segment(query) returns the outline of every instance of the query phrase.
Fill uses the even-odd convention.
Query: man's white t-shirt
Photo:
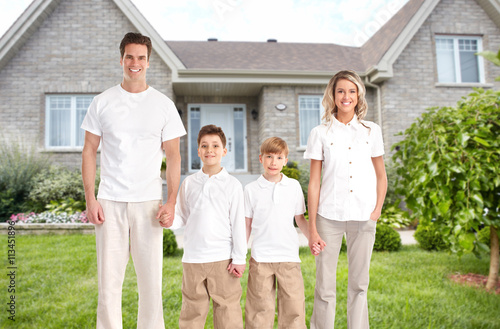
[[[294,217],[305,213],[305,205],[303,193],[300,185],[297,180],[289,178],[283,174],[280,182],[274,183],[269,181],[261,175],[257,180],[246,185],[244,193],[245,197],[245,217],[252,218],[252,238],[251,254],[255,261],[260,262],[300,262],[298,234],[294,225]]]
[[[162,142],[183,136],[186,132],[174,103],[165,95],[151,87],[140,93],[130,93],[123,89],[121,85],[117,85],[96,96],[93,100],[83,121],[81,128],[93,134],[101,137],[101,179],[97,198],[123,202],[140,202],[154,200],[160,200],[162,196],[162,181],[160,175],[161,164],[163,155]]]

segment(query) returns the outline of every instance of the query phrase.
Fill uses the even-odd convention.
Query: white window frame
[[[302,138],[301,131],[300,127],[302,123],[300,104],[301,103],[301,99],[308,98],[319,99],[320,110],[319,113],[318,121],[320,124],[325,111],[322,104],[323,94],[318,94],[316,95],[299,95],[298,98],[298,104],[297,109],[298,107],[299,127],[299,137],[300,149],[304,149],[304,151],[308,143],[304,144],[302,142]],[[309,131],[306,137],[306,141],[309,136],[310,132],[311,131]]]
[[[237,108],[241,108],[243,111],[244,124],[243,125],[244,152],[244,168],[231,171],[231,173],[244,173],[248,172],[248,154],[247,133],[246,104],[241,104],[233,103],[229,104],[197,103],[190,103],[187,105],[188,119],[188,136],[190,135],[193,128],[191,121],[191,110],[194,108],[198,108],[200,111],[200,129],[201,127],[201,111],[209,111],[211,107],[218,107],[220,106],[229,107],[233,109]],[[194,173],[200,170],[198,169],[192,169],[192,163],[193,157],[191,153],[192,147],[196,147],[197,149],[197,144],[188,137],[188,172]],[[197,136],[199,132],[192,132]],[[233,126],[234,124],[234,116],[233,118]],[[202,163],[199,164],[202,166]]]
[[[60,150],[64,151],[69,150],[81,150],[83,147],[83,145],[76,145],[77,135],[81,128],[80,129],[81,122],[77,125],[74,124],[76,120],[77,111],[76,102],[77,97],[87,96],[94,97],[97,95],[91,94],[47,94],[45,98],[45,147],[46,149],[55,151]],[[60,146],[56,146],[50,145],[50,132],[52,127],[50,126],[51,120],[51,113],[50,100],[54,97],[71,97],[70,120],[71,127],[70,136],[70,145]]]
[[[459,40],[473,40],[477,41],[477,52],[483,51],[482,42],[482,37],[478,36],[454,35],[436,35],[434,40],[453,40],[453,48],[455,68],[455,82],[443,82],[439,80],[439,73],[438,76],[438,83],[443,84],[485,84],[484,63],[482,56],[476,56],[478,61],[478,66],[479,82],[462,82],[460,61]],[[436,69],[437,67],[437,42],[435,46],[436,56]]]

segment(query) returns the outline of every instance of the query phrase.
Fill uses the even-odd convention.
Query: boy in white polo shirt
[[[244,202],[242,184],[221,166],[222,157],[226,155],[226,138],[221,128],[213,125],[201,127],[198,137],[198,155],[203,163],[202,169],[184,180],[178,193],[173,229],[185,226],[184,237],[182,303],[179,325],[180,329],[203,329],[209,309],[209,301],[212,297],[214,328],[243,329],[243,323],[240,302],[242,291],[240,279],[245,269],[247,248],[245,232]],[[168,227],[170,223],[164,221],[161,226]]]
[[[305,210],[305,204],[302,190],[298,181],[290,178],[280,172],[287,162],[288,146],[283,139],[276,137],[266,139],[261,146],[259,159],[263,166],[265,172],[258,179],[245,187],[245,209],[247,241],[252,233],[251,259],[250,263],[245,312],[245,324],[247,329],[258,328],[272,328],[274,323],[276,285],[278,292],[278,328],[306,328],[305,317],[305,301],[303,280],[300,265],[298,236],[293,223],[294,218],[302,232],[308,238],[308,224],[304,216]],[[319,255],[319,245],[314,253]]]

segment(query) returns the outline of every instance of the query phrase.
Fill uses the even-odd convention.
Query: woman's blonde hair
[[[366,90],[364,85],[361,79],[357,73],[353,71],[349,70],[343,70],[336,73],[330,80],[325,90],[323,99],[322,104],[325,110],[325,113],[322,119],[328,124],[332,123],[332,118],[338,111],[334,98],[336,85],[339,80],[344,79],[349,81],[355,84],[357,88],[357,92],[358,96],[357,104],[355,108],[355,113],[360,121],[364,118],[368,110],[368,106],[365,98]]]

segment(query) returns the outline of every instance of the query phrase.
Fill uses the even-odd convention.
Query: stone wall
[[[2,137],[10,141],[36,145],[41,152],[46,152],[45,145],[45,95],[50,94],[98,94],[122,81],[122,70],[119,62],[120,58],[119,44],[125,33],[137,30],[111,0],[65,0],[60,3],[51,14],[26,42],[20,50],[0,72],[0,129]],[[174,97],[171,85],[171,71],[153,51],[148,72],[148,83],[170,97]],[[53,161],[70,167],[81,167],[81,148],[50,153]]]

